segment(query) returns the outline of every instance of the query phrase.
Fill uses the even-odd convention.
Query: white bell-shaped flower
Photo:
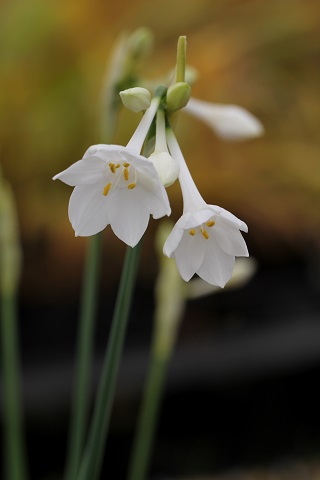
[[[83,158],[64,171],[56,175],[53,179],[59,179],[71,186],[75,187],[69,202],[69,218],[77,236],[88,236],[96,234],[110,224],[112,229],[117,236],[128,245],[132,247],[138,243],[146,229],[151,215],[155,218],[159,218],[165,215],[170,215],[171,211],[167,194],[152,163],[140,154],[142,146],[159,104],[159,98],[154,98],[131,139],[126,147],[117,145],[94,145],[87,150]]]
[[[183,196],[184,205],[183,214],[175,225],[164,245],[164,252],[166,256],[175,258],[178,270],[185,281],[189,281],[192,277],[196,273],[208,283],[222,287],[226,284],[231,277],[236,256],[248,256],[247,246],[239,230],[247,232],[247,225],[225,209],[214,205],[208,205],[203,199],[194,183],[172,130],[168,130],[167,139],[170,152],[178,160],[180,167],[179,179]]]

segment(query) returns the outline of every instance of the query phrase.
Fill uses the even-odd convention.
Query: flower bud
[[[167,152],[154,151],[149,158],[153,163],[155,168],[164,187],[168,187],[174,183],[178,177],[180,168],[178,163],[176,159],[175,159]]]
[[[151,103],[151,93],[147,89],[139,87],[133,87],[135,88],[130,88],[120,92],[118,92],[125,107],[134,112],[139,112],[148,109]]]
[[[168,111],[171,112],[178,110],[186,106],[190,98],[191,94],[191,89],[190,85],[186,82],[177,82],[169,87],[168,89],[166,98]]]

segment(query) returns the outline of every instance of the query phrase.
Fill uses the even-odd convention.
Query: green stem
[[[186,55],[186,36],[180,36],[178,40],[177,49],[176,70],[176,82],[184,82],[185,80]]]
[[[141,247],[141,241],[135,248],[128,247],[126,254],[120,282],[110,334],[103,366],[91,424],[85,451],[81,465],[78,480],[94,480],[98,479],[100,473],[107,435],[115,391],[116,379],[117,374],[124,342],[126,328],[129,314]]]
[[[16,301],[15,294],[7,293],[1,296],[1,334],[2,360],[3,389],[4,407],[4,417],[5,427],[4,434],[5,458],[6,478],[9,480],[25,480],[27,477],[25,451],[23,440],[23,433],[21,407],[20,401],[21,397],[18,375],[19,367],[17,336],[17,324]]]
[[[128,480],[146,480],[148,469],[150,463],[152,450],[160,405],[163,392],[169,356],[156,355],[156,348],[153,348],[148,375],[147,379],[141,407],[138,419],[137,427],[128,473]]]
[[[92,354],[94,320],[97,306],[97,282],[99,277],[102,239],[102,234],[100,233],[91,237],[90,236],[85,265],[82,290],[79,325],[77,344],[76,365],[77,365],[73,398],[71,412],[71,418],[69,438],[68,453],[66,464],[65,477],[66,480],[76,480],[83,451],[88,414],[90,383],[90,370]]]

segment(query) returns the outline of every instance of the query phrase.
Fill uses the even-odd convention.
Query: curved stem
[[[140,254],[141,246],[141,241],[135,248],[128,247],[127,250],[121,277],[120,284],[105,357],[91,424],[85,451],[78,477],[78,480],[97,480],[100,473],[111,413],[114,398],[116,378],[123,348],[125,334],[131,303]]]

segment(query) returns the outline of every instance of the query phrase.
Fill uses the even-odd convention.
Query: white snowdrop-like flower
[[[110,224],[112,229],[117,236],[128,245],[132,247],[136,245],[144,234],[148,224],[150,215],[156,218],[170,215],[171,211],[167,194],[152,163],[140,154],[143,143],[159,105],[159,98],[155,97],[142,119],[134,134],[126,147],[118,145],[94,145],[87,150],[82,159],[54,177],[54,180],[58,179],[71,186],[75,187],[71,196],[69,204],[69,218],[77,236],[88,236],[96,234]]]
[[[204,101],[191,97],[183,111],[188,113],[203,121],[220,137],[230,141],[243,140],[261,136],[264,132],[264,128],[259,120],[249,112],[240,106],[230,105],[216,104]]]
[[[231,277],[236,256],[248,256],[247,246],[239,230],[247,232],[247,225],[225,209],[214,205],[208,205],[201,196],[191,176],[173,132],[169,129],[167,139],[170,152],[178,160],[180,167],[179,179],[183,196],[184,205],[183,214],[175,225],[164,245],[164,254],[169,257],[173,257],[176,261],[177,267],[183,279],[188,282],[195,273],[209,283],[223,288]]]

